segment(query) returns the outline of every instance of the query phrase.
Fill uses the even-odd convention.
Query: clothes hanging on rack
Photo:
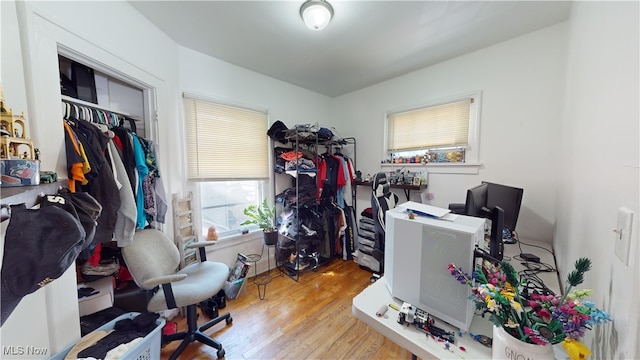
[[[115,133],[114,143],[119,150],[121,157],[132,191],[134,191],[137,187],[137,176],[135,158],[132,141],[128,134],[130,133],[127,129],[119,127],[115,127],[111,129]]]
[[[127,246],[132,242],[135,232],[137,216],[137,209],[128,175],[121,157],[114,141],[109,141],[108,146],[109,156],[112,162],[114,176],[119,187],[119,196],[121,201],[121,205],[117,213],[117,218],[114,230],[114,238],[117,242],[119,247]]]
[[[61,103],[62,105],[63,119],[78,119],[87,121],[96,124],[103,124],[112,127],[125,127],[126,124],[132,132],[136,133],[135,119],[133,119],[128,115],[101,109],[63,99]]]
[[[83,191],[92,194],[105,208],[99,222],[100,235],[96,235],[94,243],[116,240],[119,246],[127,246],[132,240],[136,228],[145,228],[154,222],[164,223],[168,206],[162,182],[158,181],[160,175],[156,155],[157,149],[154,143],[139,136],[129,129],[122,127],[128,119],[123,115],[63,101],[67,165],[69,173],[69,186],[72,191]],[[135,122],[128,124],[135,127]]]
[[[120,138],[122,146],[122,158],[126,168],[127,162],[131,168],[126,170],[127,174],[131,173],[129,180],[135,195],[136,200],[137,214],[137,228],[143,228],[154,223],[159,223],[163,224],[165,221],[168,205],[158,163],[158,152],[157,145],[152,141],[139,136],[127,129],[116,127],[111,130]]]
[[[318,160],[317,198],[323,212],[325,223],[327,227],[326,236],[328,241],[332,246],[334,255],[340,255],[346,260],[353,258],[355,247],[354,235],[357,231],[353,217],[346,215],[348,211],[353,212],[352,203],[352,184],[355,179],[355,170],[351,159],[341,151],[341,146],[329,147],[325,153],[319,156]]]
[[[98,224],[93,243],[99,243],[111,241],[113,234],[117,217],[117,211],[120,206],[119,192],[111,169],[105,156],[106,145],[109,140],[107,136],[103,134],[92,124],[83,120],[76,120],[66,124],[66,154],[72,154],[71,161],[67,160],[69,172],[69,187],[72,192],[79,191],[86,192],[93,196],[103,207],[102,213],[98,220]]]
[[[345,184],[346,179],[343,170],[342,164],[340,159],[328,153],[320,155],[320,160],[318,166],[318,177],[317,181],[318,185],[318,191],[317,195],[318,199],[336,198],[337,193],[337,189]]]
[[[340,160],[343,168],[344,182],[344,186],[337,188],[337,194],[336,199],[339,206],[343,208],[353,205],[352,196],[352,184],[355,180],[355,170],[351,158],[340,152],[338,152],[333,155],[339,160]]]
[[[143,186],[144,180],[149,174],[149,170],[146,164],[146,160],[144,152],[138,138],[130,133],[128,135],[131,139],[133,146],[133,150],[137,173],[137,180],[135,195],[136,195],[137,215],[137,221],[136,228],[144,228],[146,225],[146,216],[144,212],[144,190]]]

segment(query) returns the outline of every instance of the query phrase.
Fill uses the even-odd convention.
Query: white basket
[[[156,360],[161,358],[161,335],[165,322],[165,318],[158,318],[156,321],[156,328],[152,331],[122,356],[121,359],[144,360]],[[139,313],[133,312],[122,315],[95,330],[109,331],[112,330],[117,322],[124,319],[132,319],[139,315]],[[50,360],[64,360],[65,357],[75,345],[75,342],[53,356]]]

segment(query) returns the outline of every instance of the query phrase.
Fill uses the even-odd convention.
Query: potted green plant
[[[277,242],[278,234],[275,228],[275,206],[270,206],[265,198],[260,206],[254,204],[250,205],[244,209],[244,215],[249,218],[239,225],[247,225],[252,224],[256,225],[263,230],[265,245],[273,245]]]

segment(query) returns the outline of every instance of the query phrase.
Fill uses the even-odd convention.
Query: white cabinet
[[[175,236],[174,241],[180,252],[181,258],[181,262],[180,267],[182,268],[194,262],[198,261],[197,253],[195,249],[191,249],[187,248],[188,245],[197,242],[197,233],[194,226],[193,220],[193,197],[191,191],[184,197],[180,197],[176,194],[173,194],[172,198],[172,202],[174,214],[174,228]]]

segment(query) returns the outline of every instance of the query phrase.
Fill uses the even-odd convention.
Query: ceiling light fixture
[[[333,14],[333,8],[326,0],[308,0],[300,7],[300,15],[309,29],[317,31],[323,30],[328,25],[332,18]]]

